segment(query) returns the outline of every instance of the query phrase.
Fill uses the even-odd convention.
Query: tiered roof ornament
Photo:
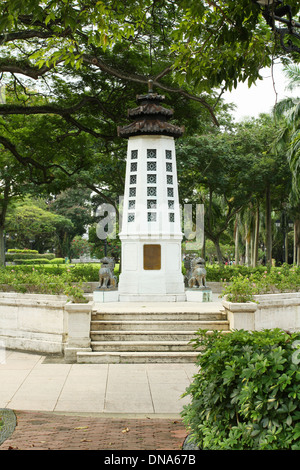
[[[118,136],[121,137],[126,138],[139,135],[161,135],[170,136],[176,138],[182,136],[185,127],[173,125],[167,121],[174,115],[174,110],[163,107],[160,103],[165,100],[165,96],[153,92],[153,84],[152,80],[148,80],[148,93],[145,95],[137,95],[136,99],[139,106],[135,108],[128,110],[128,117],[132,119],[133,122],[122,127],[118,126]]]

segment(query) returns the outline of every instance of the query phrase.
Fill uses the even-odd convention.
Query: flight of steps
[[[194,362],[198,354],[189,342],[195,336],[195,332],[200,329],[229,331],[229,324],[224,311],[217,307],[214,312],[208,309],[207,313],[181,309],[164,310],[152,309],[145,310],[132,308],[131,311],[113,311],[109,308],[101,307],[101,309],[96,309],[92,312],[91,327],[91,344],[92,352],[83,352],[77,353],[77,363],[106,363],[185,362]]]

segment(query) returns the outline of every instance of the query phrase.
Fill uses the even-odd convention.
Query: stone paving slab
[[[7,350],[4,363],[0,364],[0,407],[14,412],[16,416],[15,430],[0,446],[0,450],[48,450],[152,450],[180,450],[187,434],[179,414],[188,399],[181,396],[197,371],[195,364],[184,363],[176,364],[65,364],[62,358]]]
[[[197,370],[194,363],[186,363],[112,364],[66,364],[56,358],[23,352],[7,351],[5,364],[0,364],[0,407],[19,410],[32,411],[115,413],[145,413],[149,414],[164,413],[178,416],[184,405],[189,401],[187,397],[181,397]]]

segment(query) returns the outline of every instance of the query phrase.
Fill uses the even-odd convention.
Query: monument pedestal
[[[196,302],[211,302],[212,300],[212,290],[208,287],[199,287],[201,288],[196,288],[186,289],[186,295],[187,301]]]
[[[183,293],[179,294],[156,293],[148,294],[142,294],[122,293],[117,290],[98,290],[94,291],[93,299],[95,303],[118,302],[202,302],[212,302],[212,291],[208,286],[203,288],[184,289],[186,290]]]
[[[97,288],[93,293],[93,299],[95,303],[115,302],[119,302],[119,294],[118,289],[105,289]]]

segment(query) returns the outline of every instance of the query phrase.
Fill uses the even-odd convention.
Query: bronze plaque
[[[161,245],[157,244],[150,244],[148,245],[144,245],[144,270],[160,270],[161,268]]]

